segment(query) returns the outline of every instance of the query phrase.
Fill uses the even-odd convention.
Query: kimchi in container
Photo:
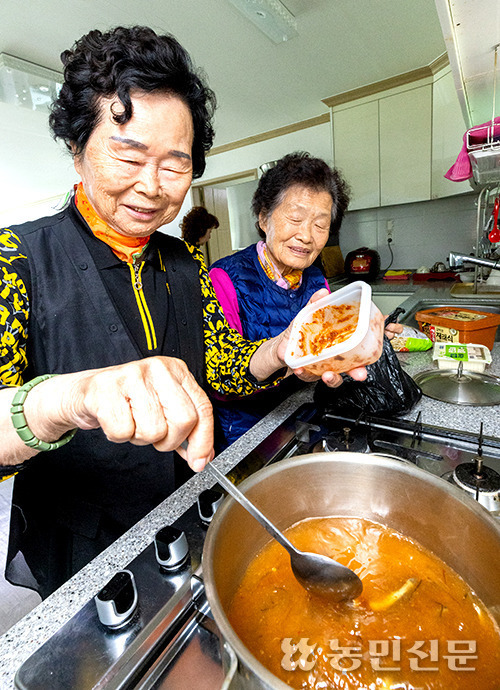
[[[353,368],[371,364],[378,360],[381,355],[383,344],[384,320],[382,314],[371,301],[371,288],[366,282],[358,281],[336,291],[312,304],[306,305],[294,319],[292,331],[285,355],[285,362],[292,369],[302,368],[309,373],[319,375],[327,371],[343,373]]]

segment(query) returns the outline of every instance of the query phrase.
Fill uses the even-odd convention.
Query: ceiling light
[[[10,104],[28,108],[32,110],[48,112],[51,103],[57,96],[62,85],[63,77],[61,73],[4,53],[0,53],[0,101]]]
[[[290,39],[298,35],[297,26],[297,22],[295,18],[280,0],[228,0],[269,38],[275,43],[281,43]]]

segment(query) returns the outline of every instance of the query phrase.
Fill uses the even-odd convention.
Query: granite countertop
[[[424,289],[429,294],[445,294],[449,297],[450,289],[456,281],[448,279],[419,280],[414,273],[404,280],[390,280],[384,279],[382,274],[369,283],[374,293],[382,294],[387,293],[407,293],[412,294],[418,291],[420,295]],[[330,289],[335,290],[346,285],[353,280],[344,274],[328,279]],[[481,299],[498,301],[499,293],[497,292],[488,297],[488,294],[481,294]],[[462,281],[472,280],[473,273],[467,271],[462,274]],[[450,298],[454,301],[459,301],[454,298]]]
[[[407,416],[414,419],[418,413],[422,413],[421,421],[428,424],[460,430],[466,430],[479,433],[481,420],[484,426],[483,430],[485,435],[498,436],[498,416],[500,412],[500,406],[463,406],[441,402],[424,396]],[[463,301],[450,297],[450,283],[446,284],[442,281],[423,285],[404,301],[400,305],[407,311],[401,321],[407,320],[410,325],[416,325],[412,317],[418,305],[422,304],[422,308],[428,308],[430,302],[445,302],[453,305],[465,307],[473,301]],[[432,360],[432,350],[424,352],[399,353],[400,362],[409,375],[413,376],[422,371],[436,367]],[[492,351],[492,363],[487,372],[493,375],[500,376],[500,343],[496,343]],[[498,305],[498,296],[487,299],[483,302],[493,302]]]
[[[209,473],[203,472],[193,477],[113,544],[0,637],[0,690],[10,690],[14,688],[14,676],[18,668],[102,588],[117,571],[124,568],[153,541],[156,532],[167,524],[171,524],[195,502],[200,492],[213,486],[216,482]],[[291,396],[220,455],[215,461],[219,469],[226,473],[245,457],[303,403],[312,401],[314,386],[311,385]]]
[[[194,502],[201,491],[214,485],[215,481],[209,473],[201,473],[191,479],[106,550],[28,614],[0,638],[0,689],[7,690],[14,688],[14,676],[19,666],[96,594],[116,571],[123,568],[153,541],[155,533],[162,527],[173,522]],[[460,430],[479,431],[480,422],[484,422],[484,435],[498,436],[498,418],[500,411],[499,406],[481,407],[459,406],[433,400],[424,396],[406,417],[413,419],[421,411],[423,423]],[[310,385],[289,398],[214,460],[222,471],[227,472],[262,441],[303,403],[312,401],[314,385]],[[416,353],[400,353],[399,357],[403,367],[411,375],[433,367],[431,351]],[[423,298],[447,297],[450,284],[435,286],[425,286],[412,294],[402,303],[409,312]],[[488,373],[500,376],[500,343],[494,345],[492,353],[493,361]]]
[[[422,423],[459,430],[466,430],[472,433],[480,431],[480,423],[483,422],[483,431],[485,435],[500,438],[498,431],[499,426],[500,406],[467,406],[445,403],[423,396],[422,398],[406,417],[414,420],[420,411],[422,414],[421,419]],[[432,359],[432,349],[426,352],[399,353],[399,359],[404,369],[411,377],[422,371],[435,368]],[[500,343],[496,343],[492,351],[492,363],[486,373],[500,377]]]
[[[413,293],[419,286],[418,284],[413,282],[412,276],[407,280],[392,281],[384,280],[381,275],[380,277],[374,280],[369,283],[374,293],[375,292],[404,292]],[[332,291],[340,288],[348,284],[353,280],[344,275],[340,275],[328,279],[328,283]]]
[[[413,293],[417,290],[426,285],[435,285],[449,289],[451,283],[448,281],[434,281],[431,283],[414,281],[411,274],[407,280],[384,280],[381,274],[377,279],[370,281],[370,285],[374,293],[389,293],[393,292],[402,293]],[[345,275],[340,275],[327,280],[332,291],[346,285],[353,280]]]

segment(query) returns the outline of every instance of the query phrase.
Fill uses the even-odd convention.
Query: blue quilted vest
[[[228,274],[236,291],[243,334],[246,339],[253,340],[274,337],[283,331],[318,289],[325,287],[325,279],[318,267],[312,266],[304,271],[301,285],[298,290],[287,290],[277,285],[267,277],[259,262],[256,245],[252,245],[237,253],[221,259],[214,263],[210,268],[220,268]],[[227,396],[222,400],[216,399],[212,402],[224,432],[225,440],[219,444],[219,451],[234,441],[303,384],[295,376],[286,378],[277,388],[260,392],[243,399],[231,398]]]

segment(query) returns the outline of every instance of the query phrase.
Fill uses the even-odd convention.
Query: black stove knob
[[[172,526],[166,526],[156,533],[154,542],[156,558],[162,569],[169,571],[175,570],[182,567],[186,563],[189,553],[189,546],[184,532]]]
[[[212,520],[217,509],[224,499],[224,494],[217,490],[211,488],[200,493],[197,500],[199,516],[204,525],[208,525]]]
[[[134,578],[132,572],[128,570],[122,570],[115,574],[111,580],[104,586],[94,598],[96,604],[98,616],[102,624],[111,629],[118,629],[125,625],[131,621],[138,607],[138,596]]]

